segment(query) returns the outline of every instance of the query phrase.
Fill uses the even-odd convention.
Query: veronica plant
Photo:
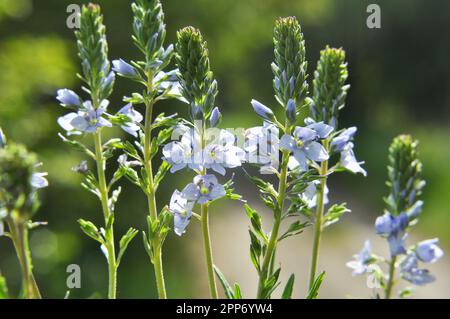
[[[35,154],[28,152],[24,146],[12,143],[6,143],[6,139],[0,128],[0,236],[4,236],[8,237],[12,240],[22,271],[22,293],[25,298],[30,299],[42,298],[33,274],[33,267],[30,249],[28,242],[28,231],[44,223],[32,222],[32,219],[39,207],[38,190],[47,187],[48,183],[45,177],[46,173],[38,172],[38,168],[41,164],[37,161]],[[4,228],[6,223],[7,229]]]
[[[261,216],[247,205],[246,210],[252,224],[250,231],[251,243],[250,251],[252,261],[259,275],[257,298],[270,298],[272,293],[279,284],[278,280],[280,272],[280,268],[275,269],[276,259],[276,249],[279,242],[290,236],[298,234],[309,224],[298,220],[290,224],[285,234],[280,234],[280,228],[282,221],[290,217],[299,217],[301,211],[306,208],[304,197],[308,182],[314,182],[316,178],[307,163],[311,161],[323,161],[329,157],[318,141],[328,136],[333,128],[321,123],[312,123],[306,127],[296,126],[303,121],[307,105],[308,84],[306,71],[307,65],[305,58],[305,45],[298,21],[292,17],[280,19],[276,21],[274,33],[275,61],[272,65],[274,80],[275,97],[282,108],[284,119],[280,122],[276,117],[272,109],[255,100],[251,101],[254,111],[265,120],[263,127],[250,128],[247,132],[246,150],[251,155],[255,152],[259,152],[261,156],[259,162],[262,173],[274,173],[278,179],[278,186],[277,190],[271,183],[256,177],[251,177],[259,189],[263,203],[273,211],[274,221],[271,232],[267,234],[262,230]],[[294,280],[293,274],[286,285],[283,297],[290,298]],[[282,151],[281,162],[279,160],[279,149],[279,145]],[[283,135],[279,141],[279,130]]]
[[[325,207],[328,202],[327,193],[328,193],[327,180],[331,174],[344,170],[367,176],[366,172],[361,166],[362,162],[358,162],[355,157],[353,139],[357,129],[353,127],[338,130],[338,118],[339,112],[345,105],[345,101],[349,87],[346,83],[348,75],[347,65],[345,61],[345,53],[342,49],[338,49],[326,47],[321,53],[314,76],[312,98],[309,106],[311,118],[306,121],[312,125],[320,121],[327,124],[330,129],[329,134],[321,140],[322,150],[329,155],[323,157],[320,166],[311,162],[321,178],[320,183],[315,183],[311,190],[314,195],[313,199],[308,206],[310,215],[314,224],[314,238],[309,280],[310,290],[314,285],[317,277],[317,269],[322,230],[326,227],[337,222],[343,214],[350,211],[345,203],[332,205],[325,213]],[[334,157],[339,157],[335,164],[331,162]]]
[[[407,135],[400,135],[394,139],[389,149],[388,180],[389,195],[384,199],[386,206],[384,214],[376,219],[375,225],[376,233],[388,240],[390,254],[390,258],[386,259],[372,253],[370,244],[367,240],[363,249],[347,266],[353,269],[353,275],[369,274],[375,283],[374,288],[382,288],[386,299],[391,298],[395,285],[399,281],[395,273],[400,272],[400,278],[416,286],[421,286],[432,282],[436,279],[427,270],[420,267],[418,263],[433,263],[443,256],[443,251],[437,246],[438,238],[422,241],[407,248],[405,243],[410,227],[416,224],[423,207],[423,201],[419,199],[426,182],[422,178],[422,164],[418,158],[418,141]],[[407,297],[411,292],[412,288],[408,287],[399,291],[399,297]],[[388,272],[384,273],[380,265],[387,263]]]
[[[133,42],[143,55],[143,61],[132,62],[128,63],[123,60],[113,61],[114,70],[120,75],[142,85],[144,89],[142,93],[134,93],[124,100],[129,103],[124,107],[127,113],[132,114],[133,123],[128,123],[124,130],[137,138],[134,145],[128,142],[121,145],[126,153],[120,158],[121,168],[129,180],[141,188],[147,198],[148,206],[148,235],[143,232],[144,245],[154,267],[156,281],[159,298],[163,299],[167,298],[162,261],[162,247],[169,228],[170,216],[166,206],[158,213],[156,194],[159,185],[171,166],[165,160],[157,171],[153,169],[152,160],[159,150],[160,146],[170,138],[173,128],[178,121],[175,115],[167,116],[162,113],[154,118],[154,111],[155,105],[158,101],[171,98],[181,98],[179,91],[179,85],[175,78],[177,70],[165,71],[173,56],[174,52],[173,44],[164,48],[165,33],[164,14],[159,0],[138,0],[131,5],[134,14],[133,29]],[[132,108],[136,105],[145,105],[145,119],[143,127],[139,124],[143,119],[142,115]],[[132,166],[141,167],[140,171],[135,170]],[[133,161],[127,161],[128,156]]]
[[[133,130],[135,123],[135,113],[129,108],[123,108],[115,116],[107,111],[109,104],[108,98],[112,92],[116,74],[110,70],[110,63],[108,59],[108,49],[100,6],[92,4],[83,7],[80,14],[80,29],[75,32],[77,40],[78,52],[82,66],[82,74],[78,75],[85,84],[83,89],[89,96],[89,100],[84,101],[74,92],[67,89],[59,90],[57,98],[62,106],[74,111],[58,119],[58,123],[67,133],[68,138],[60,134],[63,141],[88,155],[96,164],[96,175],[90,170],[86,161],[81,164],[74,170],[84,175],[85,180],[81,185],[100,199],[104,221],[104,227],[97,227],[91,222],[81,219],[79,221],[81,228],[87,235],[100,243],[101,250],[107,259],[109,278],[108,297],[112,299],[116,298],[116,286],[117,270],[123,255],[129,244],[137,232],[132,228],[121,238],[119,250],[117,254],[114,237],[115,204],[121,191],[120,187],[112,189],[125,173],[120,167],[108,182],[105,174],[107,161],[112,157],[115,149],[121,146],[120,139],[111,139],[103,144],[102,133],[104,129],[117,125],[126,130]],[[69,137],[88,134],[94,141],[94,151],[81,142]]]
[[[218,90],[217,83],[211,70],[206,41],[204,41],[200,31],[192,27],[187,27],[177,32],[176,59],[178,70],[178,77],[183,97],[190,105],[190,120],[177,127],[176,132],[181,135],[181,139],[167,144],[163,150],[164,160],[171,164],[171,171],[174,172],[186,167],[194,171],[196,175],[191,183],[186,186],[181,192],[177,190],[173,193],[169,209],[174,217],[174,231],[179,235],[183,234],[192,216],[196,216],[201,222],[205,255],[208,274],[210,293],[212,298],[217,299],[218,295],[215,277],[209,225],[209,208],[214,201],[224,197],[239,199],[239,195],[233,194],[232,181],[220,185],[217,177],[211,171],[222,175],[226,174],[226,169],[240,166],[244,158],[243,150],[235,146],[236,138],[232,133],[216,128],[221,118],[221,113],[215,105],[215,101]],[[200,204],[201,215],[193,213],[194,204]]]

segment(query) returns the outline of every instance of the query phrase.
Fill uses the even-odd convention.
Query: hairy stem
[[[284,208],[284,203],[286,194],[288,166],[287,166],[289,154],[287,151],[283,151],[282,155],[281,170],[278,191],[278,196],[277,200],[279,211],[275,211],[274,218],[275,218],[271,233],[267,250],[264,257],[259,279],[257,295],[259,299],[263,298],[263,290],[268,274],[271,263],[272,259],[275,259],[275,254],[276,246],[278,242],[278,235],[281,222],[282,213]]]
[[[310,271],[309,282],[309,289],[311,289],[315,281],[317,269],[319,255],[321,236],[323,225],[324,206],[326,184],[327,184],[328,165],[328,161],[321,162],[320,172],[319,172],[322,177],[319,191],[317,196],[315,221],[314,236],[311,265]],[[325,139],[323,147],[328,151],[329,145],[329,141]]]
[[[98,130],[94,135],[95,150],[100,196],[105,223],[106,231],[105,237],[108,263],[109,280],[108,293],[108,299],[116,299],[117,281],[117,265],[116,261],[114,237],[113,223],[109,222],[111,216],[111,212],[108,205],[109,199],[108,189],[105,176],[105,160],[103,155],[102,144],[101,130]]]
[[[389,276],[385,291],[385,298],[390,300],[392,292],[394,284],[395,270],[396,256],[393,256],[390,262],[389,269]]]
[[[153,106],[153,101],[146,104],[145,124],[144,155],[144,166],[146,171],[148,187],[147,198],[150,219],[154,221],[158,219],[153,173],[151,157],[151,140],[152,128]],[[162,261],[162,245],[158,235],[152,239],[152,245],[154,253],[153,259],[154,269],[159,299],[167,299]]]

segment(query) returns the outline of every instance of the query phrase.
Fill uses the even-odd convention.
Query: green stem
[[[153,101],[146,104],[145,124],[144,155],[144,166],[146,171],[148,187],[147,198],[150,219],[154,221],[158,219],[157,207],[156,203],[154,181],[151,154],[151,140],[152,128],[153,106]],[[167,299],[162,260],[162,244],[159,236],[154,236],[151,244],[152,244],[154,255],[151,261],[154,265],[154,269],[159,299]]]
[[[105,223],[106,230],[105,239],[106,243],[105,243],[108,254],[107,258],[108,260],[109,283],[108,290],[108,299],[116,299],[117,281],[117,268],[115,251],[114,236],[113,223],[109,222],[111,216],[111,212],[108,205],[109,199],[108,188],[106,183],[105,170],[105,160],[103,155],[102,144],[101,130],[98,130],[94,135],[95,151],[99,186],[100,196]]]
[[[42,298],[33,274],[32,271],[32,263],[31,256],[28,243],[28,229],[24,222],[20,222],[16,223],[12,221],[8,222],[12,240],[21,266],[22,272],[23,284],[23,288],[24,294],[26,299],[40,299]]]
[[[322,219],[324,214],[324,207],[325,191],[327,182],[328,166],[328,161],[321,162],[320,172],[319,172],[322,177],[320,185],[320,189],[318,193],[316,205],[316,210],[313,247],[309,281],[309,289],[311,289],[315,281],[317,269],[319,255],[321,236],[323,225]],[[329,145],[329,141],[325,139],[323,147],[328,151]]]
[[[386,299],[390,299],[391,297],[392,291],[394,284],[395,270],[396,256],[393,256],[391,260],[389,270],[389,276],[387,284],[385,291],[385,297]]]
[[[211,244],[209,228],[208,204],[202,204],[201,207],[201,214],[202,228],[204,247],[205,254],[208,274],[210,293],[212,299],[218,299],[218,295],[215,277],[213,266],[213,260]]]
[[[275,211],[275,216],[274,224],[272,228],[271,234],[265,255],[263,261],[259,278],[257,296],[258,300],[263,298],[263,289],[268,275],[269,269],[272,259],[275,259],[275,254],[276,246],[278,242],[278,235],[281,222],[282,213],[284,208],[284,203],[286,194],[287,180],[288,167],[287,165],[289,156],[289,152],[283,151],[282,155],[281,170],[278,191],[278,196],[277,200],[279,211]]]

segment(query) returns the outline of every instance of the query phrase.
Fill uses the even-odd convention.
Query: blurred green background
[[[361,280],[353,279],[344,264],[361,246],[366,237],[374,238],[376,247],[384,249],[387,243],[373,235],[372,224],[383,208],[382,198],[385,194],[387,148],[394,135],[407,132],[420,139],[420,150],[427,186],[425,190],[425,210],[410,242],[438,236],[445,251],[450,250],[450,167],[450,126],[450,42],[449,38],[450,2],[443,0],[376,0],[171,0],[162,1],[166,15],[168,42],[174,42],[176,30],[187,25],[199,26],[208,42],[212,67],[219,82],[219,104],[224,114],[223,127],[248,127],[258,125],[260,120],[252,113],[249,101],[254,98],[275,107],[270,66],[273,57],[272,40],[273,21],[280,16],[295,15],[301,22],[306,41],[310,75],[314,69],[321,49],[328,45],[342,47],[347,51],[351,88],[347,104],[340,117],[342,126],[356,125],[360,129],[355,143],[358,159],[366,160],[367,178],[345,174],[333,177],[331,183],[332,201],[346,201],[353,210],[340,224],[330,228],[324,239],[320,267],[329,271],[321,297],[369,296],[370,292]],[[82,270],[82,288],[73,290],[72,297],[105,297],[107,282],[106,262],[96,243],[82,234],[76,221],[80,217],[101,223],[98,201],[79,186],[80,178],[70,169],[83,159],[81,154],[72,151],[59,140],[56,118],[66,112],[54,101],[57,88],[69,87],[80,93],[80,83],[75,75],[79,68],[73,32],[66,25],[68,4],[88,2],[69,0],[0,0],[0,125],[10,139],[24,143],[38,154],[49,174],[50,187],[42,193],[43,204],[35,219],[49,221],[49,226],[32,232],[31,240],[36,276],[45,297],[62,298],[66,291],[66,266],[79,263]],[[240,204],[222,203],[212,217],[213,246],[217,264],[231,280],[242,281],[244,296],[253,297],[257,280],[248,256],[247,220]],[[192,222],[186,235],[181,238],[171,234],[167,240],[164,261],[169,297],[208,297],[198,223]],[[130,246],[119,271],[119,298],[156,298],[153,272],[139,236]],[[132,18],[129,0],[100,0],[105,16],[111,58],[139,59],[130,39]],[[304,294],[312,235],[307,232],[290,240],[280,255],[286,277],[292,270],[297,273],[296,295],[301,298]],[[117,209],[116,228],[119,235],[131,226],[144,230],[146,200],[139,191],[125,182],[126,189]],[[20,284],[19,268],[10,241],[0,237],[0,269],[7,278],[11,292],[17,292]],[[429,268],[438,275],[438,282],[419,292],[418,297],[450,297],[449,258],[445,258]],[[180,172],[164,181],[158,200],[164,204],[175,187],[182,188],[191,176],[188,172]],[[244,195],[258,208],[257,192],[237,169],[236,190]],[[367,5],[374,2],[381,6],[382,29],[366,28]],[[111,107],[117,109],[123,105],[121,98],[136,89],[129,81],[118,79]],[[175,102],[158,105],[161,111],[186,114],[186,105]],[[112,130],[111,135],[123,134]]]

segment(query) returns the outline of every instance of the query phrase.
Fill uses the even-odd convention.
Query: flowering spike
[[[213,73],[210,69],[209,55],[206,42],[203,38],[199,30],[192,27],[187,27],[177,32],[176,60],[179,71],[178,78],[181,84],[183,97],[191,103],[198,105],[202,108],[204,114],[209,114],[215,103],[215,99],[218,92],[217,85]]]
[[[321,53],[314,76],[313,85],[313,102],[310,106],[311,116],[317,121],[322,121],[336,128],[337,128],[339,110],[345,106],[345,100],[350,86],[345,84],[348,77],[347,63],[345,61],[345,51],[341,49],[331,48],[327,47]]]
[[[417,197],[421,195],[425,182],[421,177],[422,171],[422,164],[418,158],[418,141],[413,139],[410,135],[400,135],[394,139],[389,149],[388,179],[387,184],[390,190],[390,194],[385,200],[387,205],[387,209],[391,214],[396,215],[408,211],[416,205]]]
[[[147,69],[163,69],[168,63],[169,65],[172,55],[172,47],[169,47],[167,51],[163,47],[166,34],[166,26],[164,23],[164,14],[160,0],[136,0],[132,5],[132,10],[134,14],[133,27],[133,35],[132,37],[135,44],[145,56]],[[163,68],[160,64],[164,64]]]
[[[272,65],[274,76],[274,87],[277,99],[282,106],[286,107],[289,100],[293,99],[297,105],[302,106],[308,92],[307,76],[306,72],[307,68],[307,62],[305,59],[305,44],[299,23],[295,17],[279,18],[275,23],[274,32],[274,45],[275,61]]]
[[[81,11],[80,22],[80,29],[75,32],[79,55],[82,63],[83,75],[83,79],[88,85],[92,93],[100,100],[107,98],[112,93],[112,89],[114,82],[114,73],[110,73],[110,63],[108,59],[108,46],[105,33],[106,29],[103,23],[103,16],[99,5],[93,4],[84,5]]]

